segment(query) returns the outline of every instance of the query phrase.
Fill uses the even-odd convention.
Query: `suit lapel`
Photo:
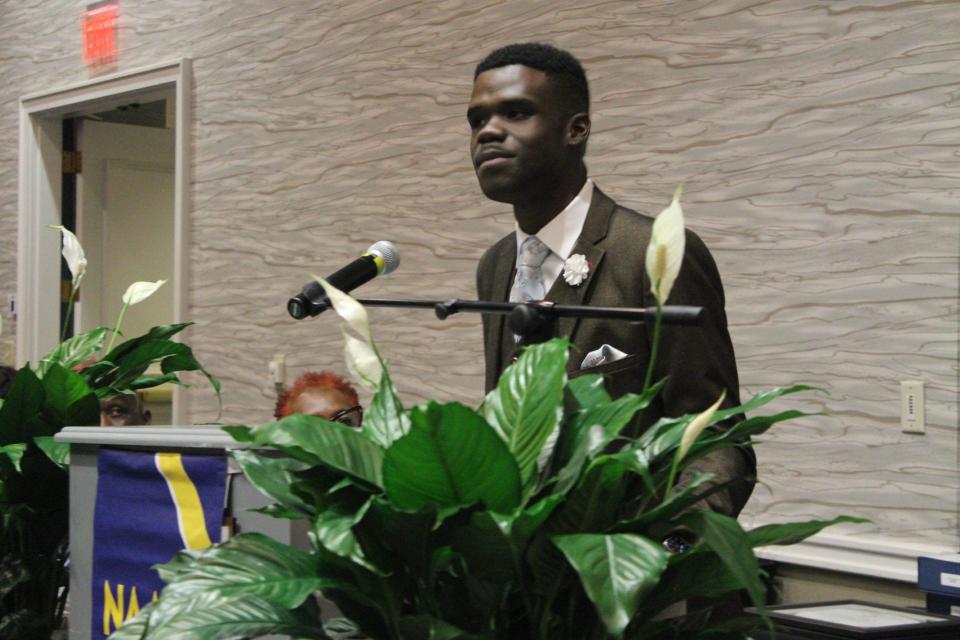
[[[492,277],[492,294],[491,301],[508,301],[511,285],[511,277],[516,261],[516,234],[511,234],[501,241],[496,258],[493,262],[494,270]],[[486,361],[495,363],[494,371],[500,372],[504,368],[501,359],[502,343],[506,320],[506,315],[496,315],[491,317],[485,328],[488,334],[484,337],[487,346]]]
[[[595,276],[606,252],[599,243],[607,235],[610,219],[615,206],[613,201],[595,186],[590,206],[580,235],[570,255],[583,254],[591,267],[586,280],[578,286],[572,286],[565,281],[562,274],[555,281],[545,299],[560,305],[582,305],[589,301],[588,294],[593,287]],[[573,338],[579,322],[579,318],[560,318],[557,322],[557,335]]]

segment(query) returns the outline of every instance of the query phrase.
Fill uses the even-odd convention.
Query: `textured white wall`
[[[960,16],[954,0],[786,0],[555,2],[257,2],[122,1],[120,71],[186,55],[194,60],[194,95],[190,315],[198,324],[188,337],[203,361],[224,381],[225,420],[256,422],[268,418],[273,399],[265,366],[274,352],[287,352],[292,374],[308,367],[340,367],[340,337],[332,318],[296,323],[286,316],[283,302],[305,282],[307,271],[329,272],[377,239],[393,239],[404,251],[401,271],[362,290],[368,296],[471,297],[474,263],[485,247],[512,227],[509,210],[483,200],[469,166],[464,112],[474,64],[490,49],[509,42],[539,38],[578,53],[593,84],[594,128],[587,161],[598,184],[623,203],[654,214],[666,203],[676,183],[685,181],[688,222],[712,247],[725,281],[731,326],[745,392],[796,382],[817,383],[830,393],[789,403],[831,414],[781,426],[759,448],[761,483],[747,512],[752,518],[825,516],[843,512],[869,515],[875,522],[855,531],[939,547],[958,546],[957,401],[958,186],[957,111]],[[5,88],[0,101],[0,300],[15,288],[17,96],[85,79],[78,24],[82,1],[0,2],[0,81]],[[441,323],[427,313],[372,310],[376,334],[408,402],[431,397],[475,402],[480,398],[482,361],[478,320],[469,316]],[[899,432],[899,379],[927,380],[927,436]],[[189,396],[192,418],[211,420],[215,403],[201,384]]]

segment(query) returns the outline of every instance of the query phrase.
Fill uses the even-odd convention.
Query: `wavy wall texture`
[[[618,200],[653,214],[665,204],[677,183],[685,181],[687,221],[712,247],[727,287],[728,312],[745,392],[801,381],[820,385],[829,393],[796,401],[804,408],[830,413],[779,427],[759,449],[761,482],[747,511],[752,519],[862,514],[875,520],[857,533],[943,548],[958,547],[957,320],[960,166],[958,162],[960,15],[954,0],[814,0],[467,2],[462,0],[374,2],[122,1],[121,71],[180,57],[192,57],[194,73],[190,315],[198,323],[189,339],[204,362],[223,380],[226,421],[267,420],[274,400],[266,365],[275,352],[287,353],[290,370],[341,367],[341,341],[332,317],[295,324],[282,307],[311,271],[328,272],[377,239],[392,239],[404,252],[401,271],[364,289],[366,296],[472,297],[474,263],[486,246],[512,228],[510,210],[482,199],[468,160],[465,109],[474,65],[487,50],[513,41],[538,39],[569,48],[582,58],[592,83],[594,128],[587,161],[595,181]],[[6,89],[0,100],[0,294],[15,290],[17,96],[84,80],[78,18],[83,2],[0,2],[0,81]],[[376,334],[409,403],[430,397],[478,402],[482,388],[479,321],[471,316],[440,322],[427,313],[372,310]],[[902,378],[926,380],[928,433],[919,437],[899,430],[899,382]],[[200,422],[215,416],[215,401],[199,384],[190,395],[191,417]]]

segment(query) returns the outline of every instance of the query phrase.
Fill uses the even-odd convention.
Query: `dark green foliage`
[[[91,426],[101,424],[98,398],[176,380],[178,371],[199,370],[206,374],[219,395],[219,382],[202,369],[187,346],[169,339],[188,325],[180,324],[154,328],[144,336],[122,343],[101,360],[96,359],[108,330],[100,327],[67,340],[43,358],[35,370],[27,366],[19,370],[0,410],[0,638],[16,638],[20,640],[46,639],[61,626],[68,585],[66,562],[68,558],[68,492],[67,463],[70,446],[55,442],[53,437],[65,426]],[[158,362],[164,375],[144,378],[147,367]]]
[[[771,526],[745,533],[734,519],[699,510],[704,497],[719,489],[707,474],[693,475],[668,497],[664,495],[681,437],[694,416],[663,419],[637,440],[623,435],[659,389],[611,401],[598,377],[565,378],[566,341],[553,341],[528,349],[476,412],[458,404],[429,403],[404,410],[386,373],[361,432],[304,415],[253,428],[227,427],[236,439],[289,454],[287,459],[239,450],[234,455],[252,482],[275,501],[274,516],[310,520],[312,553],[272,550],[262,538],[243,534],[199,554],[183,554],[161,569],[168,583],[156,605],[118,633],[117,638],[165,638],[175,630],[185,638],[239,638],[292,629],[304,637],[329,637],[336,625],[379,640],[654,638],[741,638],[743,627],[713,624],[707,615],[695,614],[668,621],[652,621],[667,606],[693,596],[712,596],[743,589],[762,607],[765,593],[752,546],[796,542],[832,523],[816,522]],[[744,445],[737,435],[761,433],[774,423],[801,413],[790,411],[767,417],[751,417],[727,433],[706,430],[677,468],[715,448]],[[340,607],[350,623],[323,624],[310,614],[312,584]],[[659,541],[678,527],[697,534],[701,542],[685,555],[670,557]],[[793,387],[766,392],[738,409],[717,412],[713,423],[805,388]],[[254,568],[260,569],[277,592],[265,589]]]

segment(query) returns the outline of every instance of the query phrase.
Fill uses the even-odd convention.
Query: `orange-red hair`
[[[291,415],[291,406],[294,400],[304,392],[311,389],[334,389],[342,393],[352,405],[359,405],[359,400],[356,390],[345,378],[326,371],[317,372],[309,371],[300,375],[294,382],[291,388],[280,392],[277,401],[274,415],[278,419]]]

